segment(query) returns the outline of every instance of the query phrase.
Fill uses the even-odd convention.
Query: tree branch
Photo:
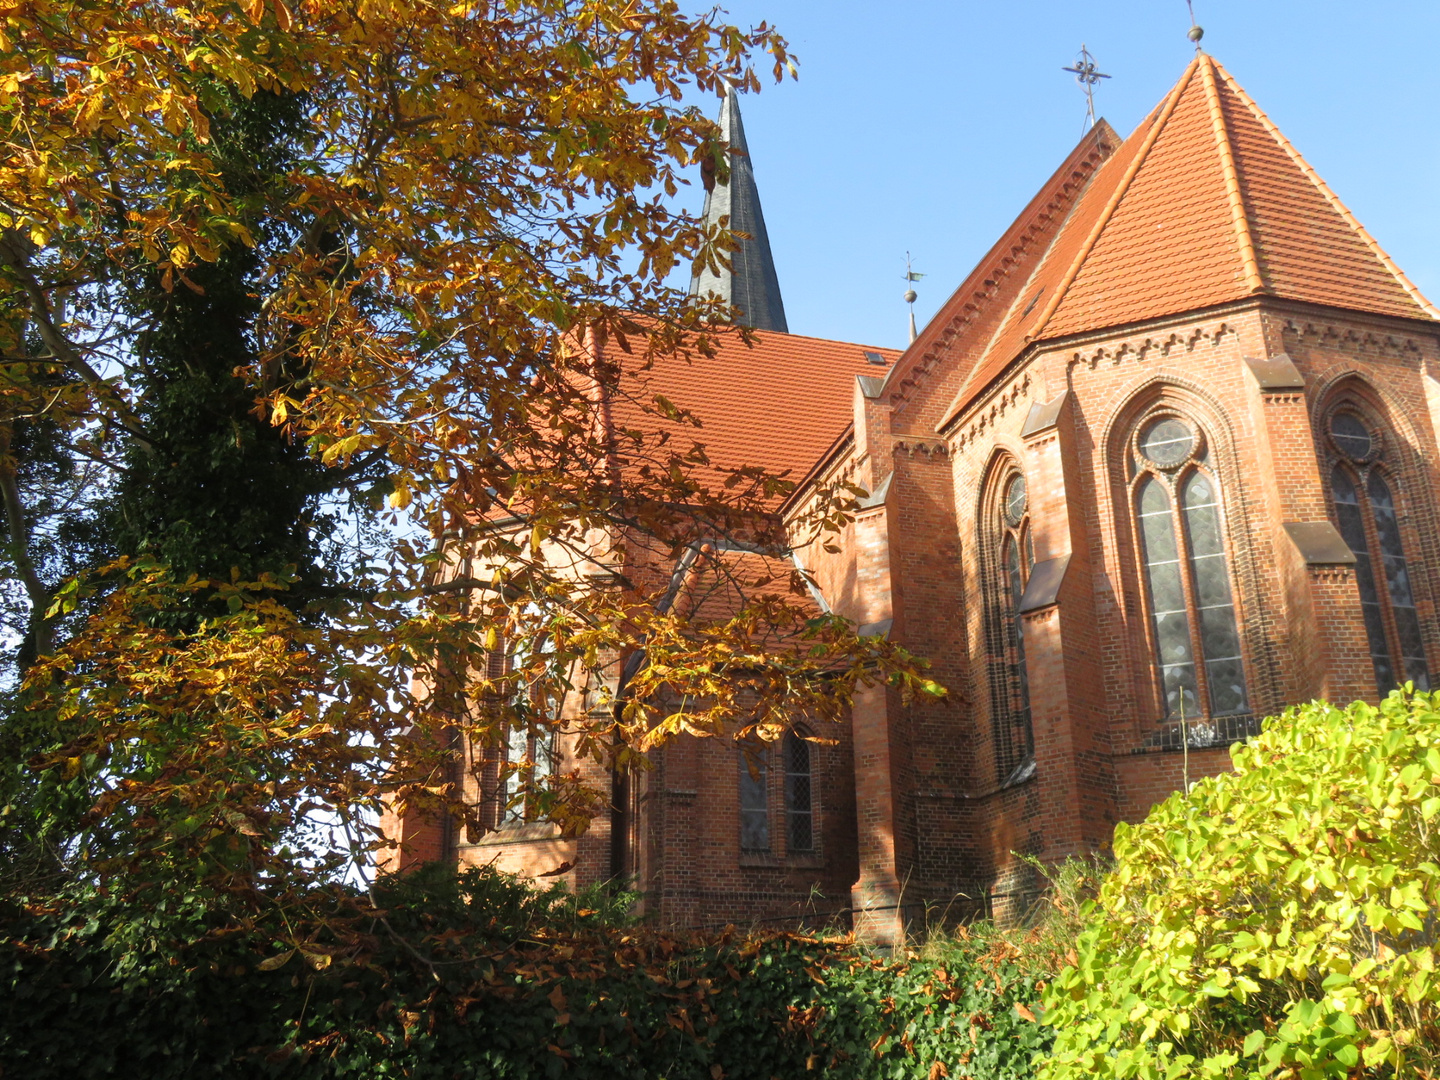
[[[29,240],[12,232],[0,234],[0,265],[13,273],[30,301],[31,317],[42,339],[56,360],[80,374],[83,380],[114,408],[123,427],[148,450],[154,450],[154,443],[144,431],[138,419],[113,389],[79,352],[55,324],[52,309],[42,287],[29,266]]]
[[[46,615],[53,597],[40,578],[29,552],[30,536],[18,485],[16,470],[10,456],[12,428],[6,425],[0,428],[0,497],[3,501],[9,536],[8,550],[23,582],[31,604],[29,627],[37,655],[43,656],[53,652],[53,629]]]

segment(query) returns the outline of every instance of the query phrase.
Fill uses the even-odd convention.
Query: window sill
[[[497,846],[559,839],[561,835],[560,827],[552,822],[525,822],[505,825],[482,836],[480,840],[465,846],[476,847]]]
[[[1003,791],[1026,783],[1036,776],[1036,760],[1032,752],[1020,764],[1015,767],[1003,782],[999,786],[999,790]]]
[[[770,852],[752,851],[741,851],[739,863],[742,868],[813,869],[822,869],[826,864],[821,854],[811,852],[797,853],[781,856]]]

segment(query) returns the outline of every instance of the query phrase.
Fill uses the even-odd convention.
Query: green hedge
[[[679,936],[619,925],[596,898],[534,892],[491,871],[469,871],[457,878],[437,871],[388,885],[379,898],[385,919],[363,918],[340,896],[330,927],[294,951],[274,928],[219,921],[199,897],[122,904],[92,893],[63,904],[24,905],[5,912],[0,959],[0,1075],[37,1080],[124,1076],[194,1080],[201,1077],[636,1078],[767,1080],[772,1077],[1020,1079],[1031,1075],[1031,1059],[1048,1034],[1028,1018],[1040,990],[1011,953],[964,940],[901,963],[881,960],[846,943],[790,934]]]

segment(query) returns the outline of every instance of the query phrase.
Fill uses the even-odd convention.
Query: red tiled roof
[[[693,443],[701,444],[712,464],[721,468],[759,466],[797,482],[852,420],[855,375],[884,376],[898,354],[896,350],[775,332],[756,332],[753,348],[734,335],[721,335],[716,356],[660,356],[649,370],[622,372],[620,389],[611,406],[615,429],[633,428],[648,432],[668,431],[671,449],[682,453]],[[695,415],[701,428],[644,413],[638,403],[651,401],[656,394]],[[884,357],[886,366],[867,362],[866,351]]]
[[[1142,321],[1257,295],[1270,295],[1398,317],[1436,319],[1440,316],[1217,61],[1199,53],[1163,102],[1094,175],[946,415],[947,421],[977,397],[1031,342]]]

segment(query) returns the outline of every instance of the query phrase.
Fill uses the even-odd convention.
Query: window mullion
[[[1185,605],[1186,620],[1191,642],[1191,654],[1196,690],[1197,706],[1200,716],[1184,717],[1186,721],[1208,717],[1212,711],[1207,668],[1199,617],[1199,604],[1193,579],[1194,569],[1190,540],[1185,515],[1184,494],[1179,476],[1175,478],[1171,502],[1172,526],[1175,530],[1175,539],[1181,572],[1180,576]],[[1183,706],[1183,691],[1180,699]]]

